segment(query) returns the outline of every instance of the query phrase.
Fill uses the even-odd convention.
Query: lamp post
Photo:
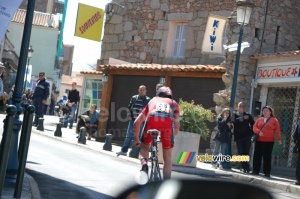
[[[18,67],[15,84],[15,89],[12,97],[13,105],[17,107],[17,112],[14,118],[13,128],[13,132],[2,132],[5,133],[12,133],[11,144],[9,152],[9,157],[7,165],[5,180],[6,183],[15,185],[16,181],[16,176],[18,169],[19,165],[18,154],[18,144],[19,132],[22,126],[22,122],[19,117],[23,110],[20,104],[22,96],[22,92],[23,86],[26,67],[26,61],[28,53],[28,49],[30,41],[33,17],[35,4],[35,0],[28,0],[27,9],[25,20],[24,28],[21,45]]]
[[[233,110],[234,110],[234,105],[236,92],[236,88],[238,73],[239,63],[240,59],[240,55],[242,39],[243,35],[244,25],[247,25],[249,22],[250,17],[252,8],[254,3],[246,2],[246,0],[237,0],[237,22],[240,26],[239,37],[238,42],[238,46],[236,56],[236,58],[232,86],[230,101],[230,109]]]
[[[32,45],[30,45],[30,47],[28,49],[28,55],[27,66],[25,76],[25,77],[24,92],[26,90],[27,82],[27,77],[28,71],[30,60],[34,51],[32,47]]]

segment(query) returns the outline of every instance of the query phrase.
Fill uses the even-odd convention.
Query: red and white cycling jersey
[[[142,112],[147,117],[146,121],[145,128],[142,135],[141,140],[143,143],[149,146],[151,145],[152,139],[151,135],[146,132],[150,129],[156,129],[161,132],[160,138],[161,138],[162,145],[164,149],[169,149],[173,147],[174,143],[174,122],[179,123],[179,120],[174,121],[174,118],[179,118],[179,107],[176,101],[172,99],[159,97],[155,97],[149,101],[149,103],[145,107]]]

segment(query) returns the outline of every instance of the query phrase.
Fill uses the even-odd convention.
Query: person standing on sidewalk
[[[280,126],[278,121],[275,117],[273,109],[269,106],[265,106],[262,110],[262,114],[260,118],[257,119],[253,127],[253,129],[254,133],[258,135],[257,142],[256,140],[253,162],[253,170],[252,174],[255,175],[259,175],[261,164],[262,158],[263,160],[263,170],[265,177],[270,177],[271,167],[272,152],[275,139],[274,133],[275,134],[279,144],[282,145],[281,141]]]
[[[123,145],[121,149],[122,150],[116,153],[119,155],[127,155],[128,149],[134,137],[133,126],[134,126],[134,122],[137,117],[144,108],[148,103],[150,100],[151,99],[147,96],[146,95],[147,89],[146,91],[146,86],[142,85],[141,85],[138,90],[138,95],[133,95],[128,106],[128,114],[129,122],[126,137]],[[142,131],[144,125],[141,125],[140,132]]]
[[[39,125],[38,124],[39,118],[43,118],[44,114],[44,105],[46,102],[48,98],[50,93],[49,92],[50,85],[48,81],[46,81],[44,72],[40,72],[39,75],[39,79],[32,98],[34,101],[33,103],[35,107],[35,118],[33,124],[35,126]]]
[[[238,105],[238,110],[234,115],[234,122],[233,120],[234,127],[234,140],[236,143],[238,155],[249,155],[250,148],[251,144],[251,136],[253,135],[253,131],[252,131],[254,123],[254,120],[251,114],[245,112],[245,105],[243,102],[239,102]],[[245,173],[249,173],[250,169],[249,162],[241,162],[241,164],[242,168]]]
[[[298,151],[298,154],[296,170],[296,176],[295,176],[296,178],[295,185],[300,185],[300,153],[299,155],[300,147],[300,117],[299,119],[299,123],[298,121],[297,127],[293,135],[293,142],[292,146],[296,149],[293,149]]]
[[[231,133],[232,126],[231,117],[231,113],[230,109],[226,108],[224,108],[220,114],[217,119],[218,127],[219,132],[217,134],[214,139],[215,143],[214,149],[212,155],[217,156],[220,154],[225,156],[230,155],[229,145],[231,144],[232,132]],[[231,165],[230,162],[221,161],[219,167],[220,169],[229,170],[231,169]],[[213,168],[217,168],[217,162],[212,162],[212,164]]]
[[[66,116],[64,120],[64,128],[67,128],[69,122],[69,129],[72,129],[74,121],[75,116],[75,112],[77,109],[77,105],[79,101],[79,92],[76,88],[77,84],[78,83],[74,82],[72,84],[72,89],[73,90],[69,91],[68,98],[69,103],[67,104],[70,108],[70,110],[68,114]]]

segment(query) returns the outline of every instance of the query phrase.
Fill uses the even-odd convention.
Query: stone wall
[[[107,17],[102,47],[102,55],[101,53],[102,64],[107,64],[109,57],[111,57],[133,63],[147,63],[170,64],[214,64],[218,65],[224,60],[223,56],[213,57],[213,58],[206,54],[201,54],[202,42],[206,26],[207,18],[209,13],[218,15],[227,16],[235,9],[235,3],[227,0],[219,0],[218,2],[206,0],[128,0],[118,0],[118,4],[126,7],[123,8],[117,4],[112,4],[108,11],[114,10]],[[185,55],[185,59],[173,59],[166,57],[166,52],[167,40],[170,22],[183,21],[188,24]]]
[[[267,16],[265,26],[264,24],[267,5],[267,1],[255,1],[256,6],[253,10],[250,20],[250,24],[244,27],[243,41],[247,41],[251,43],[251,47],[244,49],[240,59],[236,93],[235,102],[244,101],[249,109],[251,88],[251,80],[255,77],[256,67],[256,60],[252,60],[250,56],[255,54],[270,53],[283,52],[287,51],[298,50],[300,45],[299,20],[295,20],[299,15],[299,8],[297,0],[273,0],[269,2]],[[234,52],[226,52],[225,60],[221,65],[227,68],[227,71],[222,78],[225,84],[225,89],[214,95],[214,99],[217,105],[216,109],[218,111],[225,107],[229,106],[232,82],[236,56],[236,51]],[[240,27],[236,22],[235,16],[233,16],[229,21],[226,32],[228,40],[227,44],[232,44],[238,41]],[[254,90],[254,100],[259,100],[259,88]],[[264,37],[262,40],[263,29],[265,28]]]
[[[108,11],[105,27],[105,32],[102,45],[101,64],[107,64],[109,57],[110,57],[133,63],[183,64],[212,64],[221,65],[227,68],[227,73],[223,75],[223,80],[225,84],[225,89],[215,94],[213,98],[217,105],[217,111],[229,105],[234,66],[235,62],[236,52],[225,53],[225,57],[210,56],[201,52],[203,38],[205,30],[208,14],[213,14],[225,16],[230,16],[236,9],[235,5],[236,1],[221,0],[217,1],[203,0],[115,0],[120,5],[114,4],[110,4]],[[244,50],[241,56],[239,67],[237,91],[235,101],[244,101],[248,107],[250,102],[251,82],[255,75],[256,67],[256,61],[250,59],[250,55],[261,53],[268,53],[281,52],[293,50],[298,50],[300,45],[299,20],[295,20],[299,15],[299,8],[297,0],[252,0],[255,5],[253,9],[249,25],[244,27],[243,41],[247,41],[251,43],[251,47]],[[165,51],[170,22],[174,21],[184,21],[188,23],[185,59],[173,59],[166,57]],[[226,44],[232,44],[237,42],[239,33],[239,26],[236,22],[236,18],[233,15],[226,28]]]

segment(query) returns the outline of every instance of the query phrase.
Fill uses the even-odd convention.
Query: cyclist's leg
[[[145,128],[145,129],[142,133],[141,138],[140,151],[140,155],[142,156],[141,160],[142,170],[146,171],[147,174],[148,172],[148,168],[147,163],[149,156],[149,149],[151,145],[152,139],[151,135],[147,133],[147,132],[149,128]]]
[[[172,170],[172,151],[173,149],[171,148],[169,149],[163,149],[163,160],[164,158],[163,174],[164,180],[169,179],[170,179]]]
[[[163,158],[164,162],[163,171],[163,175],[164,179],[168,179],[171,177],[172,167],[172,152],[174,144],[174,137],[173,130],[172,128],[170,129],[161,129],[161,140],[163,151]]]
[[[142,158],[144,158],[148,159],[149,157],[149,148],[151,147],[143,143],[141,143],[140,146],[140,156],[141,154]]]

